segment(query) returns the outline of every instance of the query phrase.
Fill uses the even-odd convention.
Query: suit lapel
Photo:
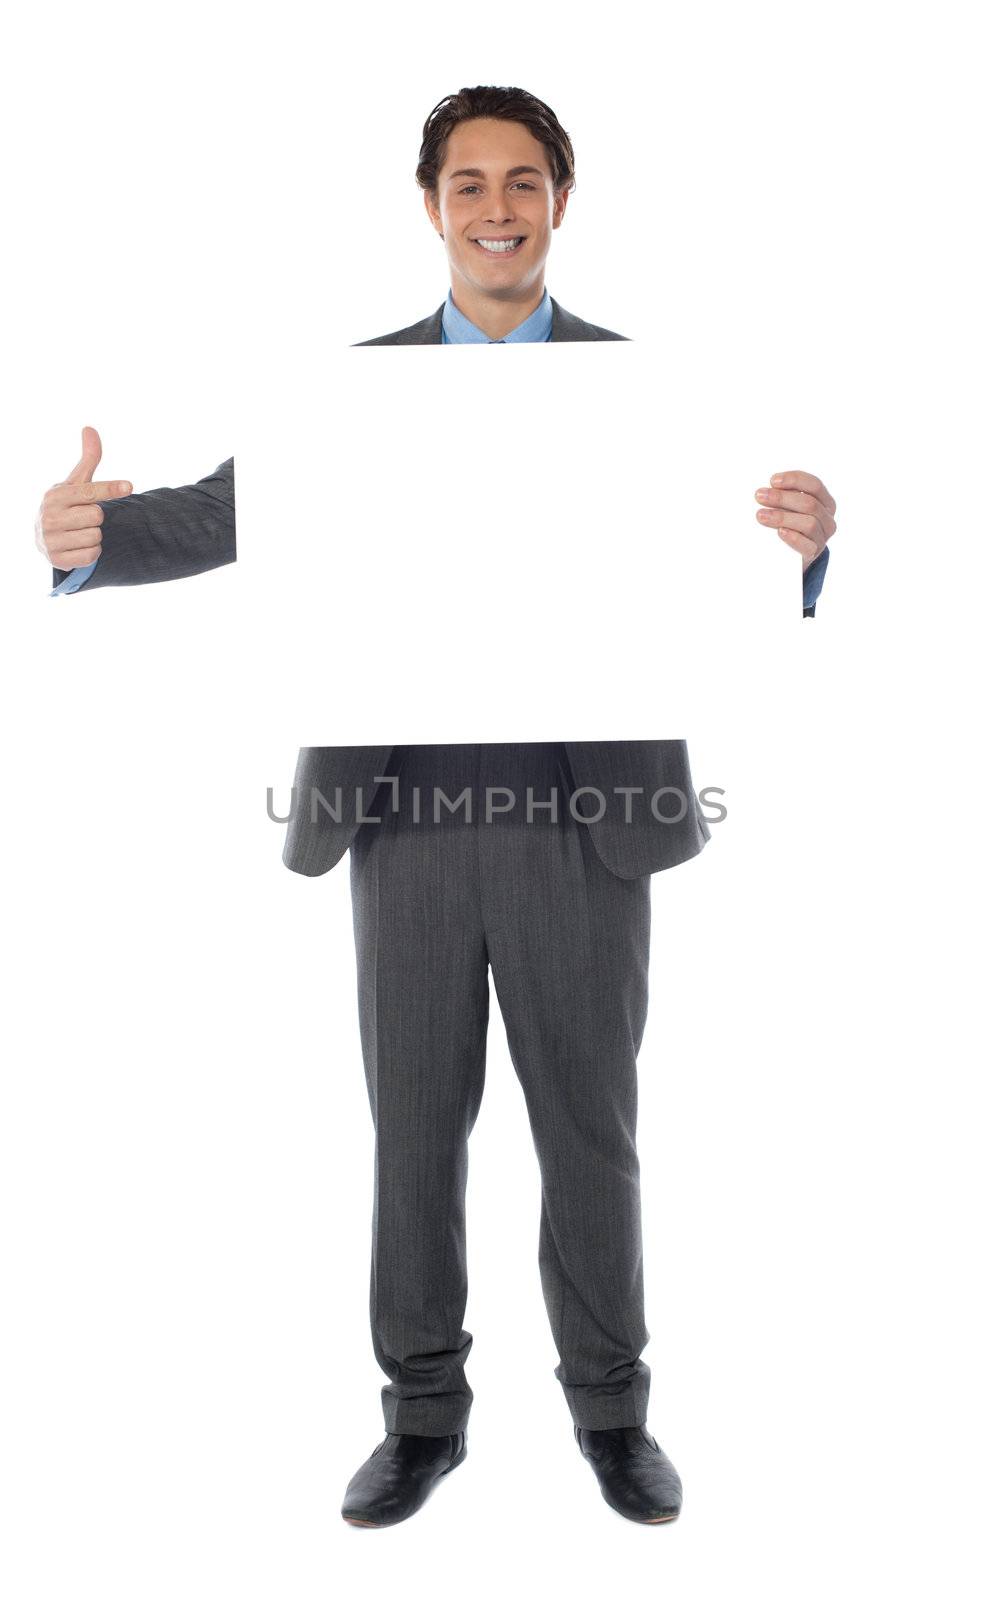
[[[442,319],[444,308],[444,301],[432,316],[422,321],[418,326],[417,336],[411,342],[425,344],[442,344]]]
[[[552,314],[551,342],[571,342],[585,340],[584,325],[581,320],[568,312],[551,296]]]

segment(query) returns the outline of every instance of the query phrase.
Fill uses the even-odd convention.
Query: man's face
[[[480,293],[507,299],[521,296],[536,285],[544,268],[553,229],[559,227],[567,205],[568,191],[555,193],[547,149],[519,122],[479,117],[456,125],[448,140],[445,159],[437,177],[437,194],[425,193],[425,203],[432,222],[444,239],[453,275],[458,274]]]

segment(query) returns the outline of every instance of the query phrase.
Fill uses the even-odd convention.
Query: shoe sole
[[[651,1525],[668,1523],[677,1521],[679,1516],[677,1512],[661,1516],[646,1518],[634,1517],[607,1501],[606,1503],[618,1514],[626,1520],[631,1520],[643,1525]]]
[[[412,1512],[394,1522],[376,1522],[343,1515],[342,1520],[351,1526],[376,1529],[397,1525],[416,1513]],[[467,1452],[465,1445],[459,1455],[437,1476],[435,1481],[451,1472],[465,1459]]]
[[[680,1515],[680,1510],[654,1517],[645,1517],[633,1516],[616,1505],[604,1494],[603,1499],[610,1508],[626,1520],[634,1521],[642,1525],[650,1525],[667,1523],[677,1521]]]

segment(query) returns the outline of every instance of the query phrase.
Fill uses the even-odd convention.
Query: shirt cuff
[[[803,571],[803,611],[812,613],[822,589],[829,559],[829,549],[826,544],[820,555]]]
[[[50,592],[49,597],[74,593],[84,585],[95,569],[99,556],[95,561],[83,567],[74,569],[55,587]]]

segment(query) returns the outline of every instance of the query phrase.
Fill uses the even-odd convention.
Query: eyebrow
[[[527,173],[533,173],[539,176],[544,177],[543,171],[535,166],[527,165],[522,165],[509,168],[505,176],[510,178]],[[463,176],[475,178],[483,178],[486,174],[482,169],[474,168],[463,168],[455,171],[449,175],[449,180]]]

